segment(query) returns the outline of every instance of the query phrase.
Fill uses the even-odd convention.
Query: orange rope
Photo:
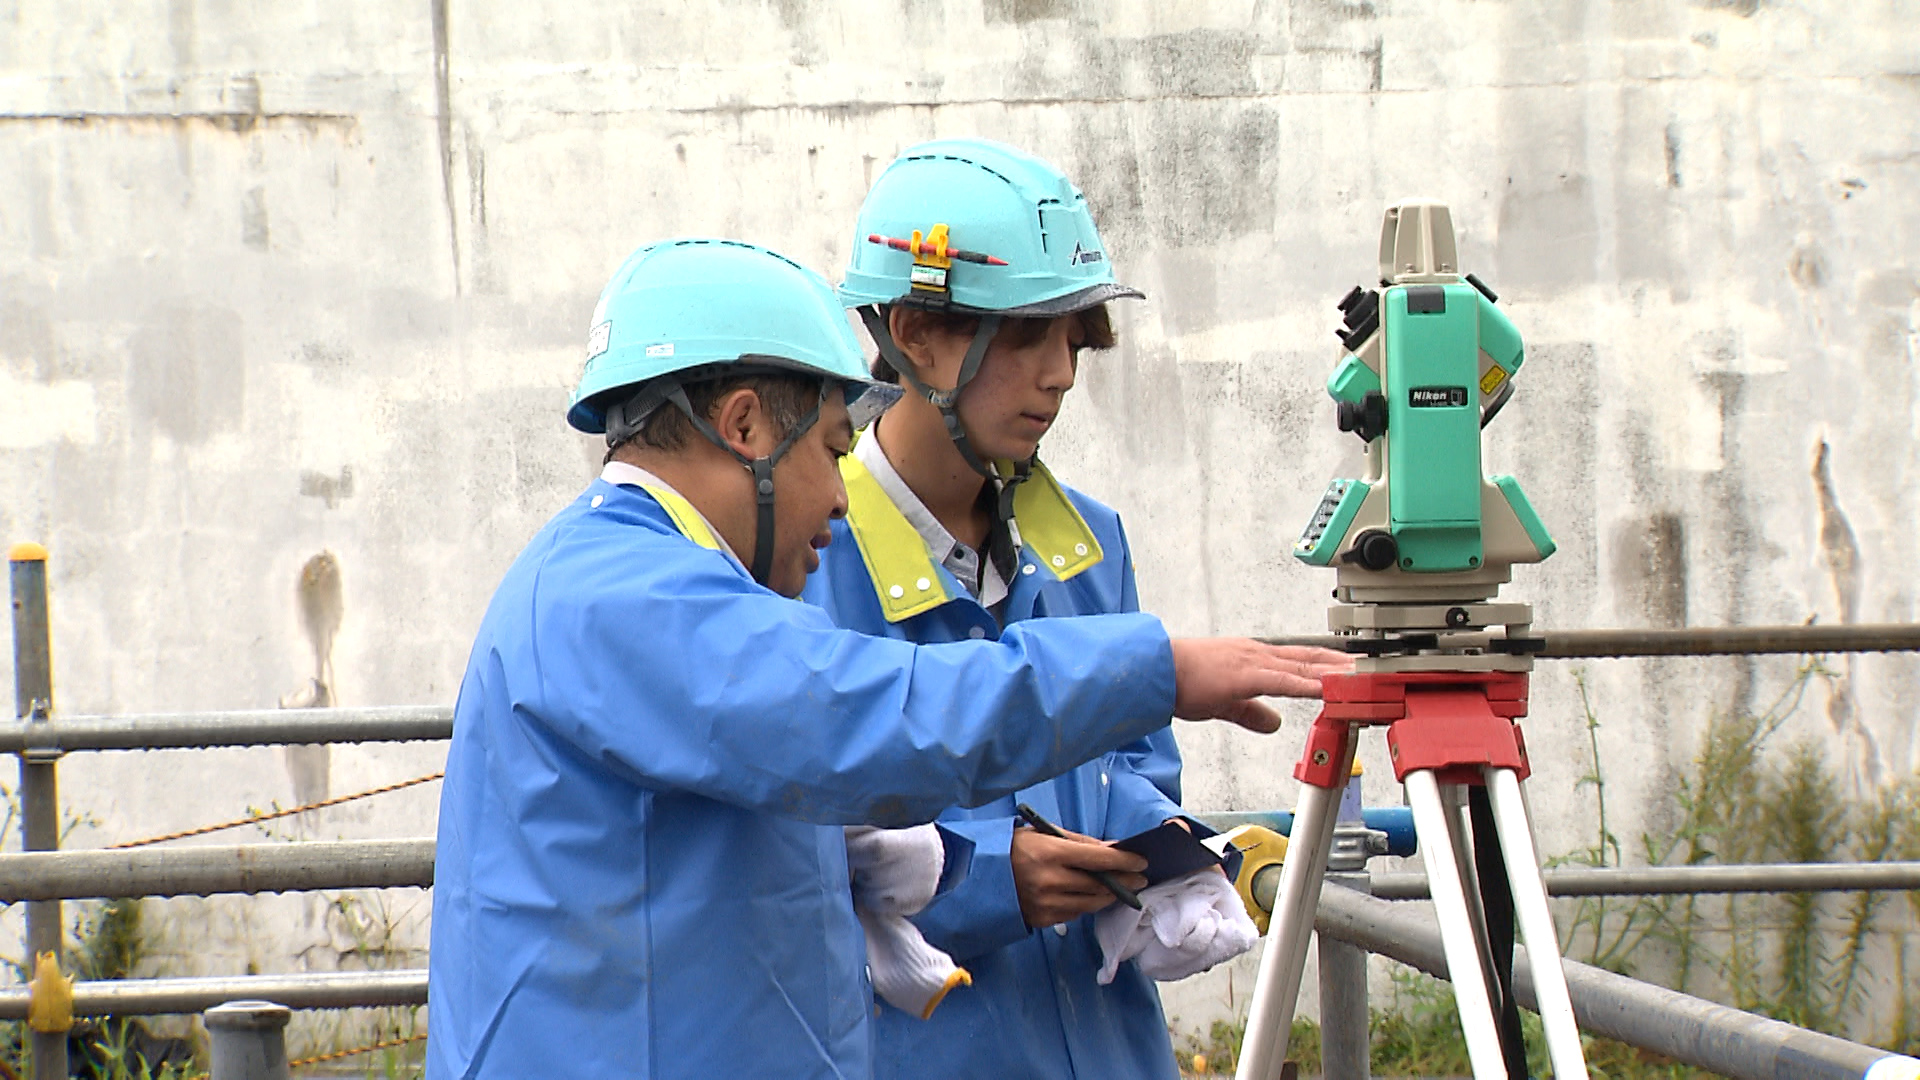
[[[378,1050],[405,1045],[425,1040],[428,1036],[428,1032],[421,1032],[413,1035],[386,1040],[363,1046],[295,1060],[288,1062],[288,1068],[292,1069],[341,1059]],[[187,1080],[210,1080],[210,1075],[206,1073],[199,1073],[191,1076]]]
[[[425,1031],[416,1034],[378,1042],[364,1046],[290,1061],[288,1065],[290,1069],[327,1062],[374,1051],[413,1043],[425,1040],[428,1036]]]
[[[129,849],[192,837],[273,820],[297,814],[338,805],[360,799],[391,792],[444,778],[443,771],[365,791],[264,814],[254,814],[246,818],[145,839],[111,845],[104,850]]]

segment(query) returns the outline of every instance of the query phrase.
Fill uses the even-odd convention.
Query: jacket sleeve
[[[973,842],[972,860],[966,877],[911,919],[928,941],[963,965],[971,959],[1015,943],[1031,933],[1021,914],[1010,863],[1010,846],[1015,824],[1012,816],[940,822],[942,827],[965,837]]]
[[[1169,640],[1156,619],[1138,613],[1055,619],[1015,627],[1000,639],[921,646],[836,628],[822,610],[764,591],[711,552],[679,544],[643,553],[607,545],[557,543],[547,552],[531,583],[500,620],[526,619],[526,632],[491,636],[490,676],[504,681],[515,712],[641,786],[677,790],[816,823],[903,825],[929,821],[949,805],[978,805],[1050,777],[1167,724],[1172,708],[1173,676]]]
[[[1101,839],[1123,839],[1156,826],[1170,818],[1184,816],[1179,803],[1182,760],[1170,723],[1108,754],[1108,773],[1112,780]],[[1131,553],[1123,531],[1116,520],[1115,525],[1121,555],[1122,589],[1119,611],[1138,612],[1138,598]]]

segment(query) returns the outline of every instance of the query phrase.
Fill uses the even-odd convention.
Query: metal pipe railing
[[[0,854],[0,902],[93,899],[399,887],[431,887],[433,880],[434,841],[430,838],[317,842]]]
[[[53,716],[43,549],[25,544],[12,552],[17,722],[0,725],[0,751],[21,755],[25,853],[0,855],[0,902],[29,901],[29,943],[37,948],[45,913],[65,898],[108,898],[432,886],[433,840],[420,839],[55,853],[44,834],[57,820],[55,764],[63,752],[442,740],[452,735],[452,709],[446,706],[248,711],[120,716]],[[1852,1077],[1860,1054],[1887,1055],[1571,964],[1568,978],[1582,1022],[1589,1029],[1735,1076]],[[425,971],[139,980],[76,984],[72,1013],[84,1016],[198,1012],[236,1000],[269,1001],[298,1009],[425,1004]],[[1920,625],[1568,631],[1545,635],[1543,657],[1560,658],[1920,650]],[[1779,891],[1779,867],[1693,867],[1561,872],[1549,876],[1549,891],[1557,895],[1597,895],[1616,892]],[[1328,936],[1402,959],[1417,935],[1403,926],[1379,942],[1343,936],[1330,926],[1341,921],[1344,896],[1367,905],[1353,926],[1402,919],[1390,904],[1335,887],[1324,891],[1318,918]],[[1790,868],[1828,876],[1783,888],[1889,889],[1918,887],[1902,870],[1915,864],[1883,864],[1867,867]],[[65,1075],[65,1033],[35,1033],[36,1079]],[[29,991],[0,991],[0,1020],[27,1017]],[[1620,1000],[1639,1002],[1635,1016],[1655,1018],[1643,1031],[1624,1019],[1612,1025],[1604,1011]],[[1389,875],[1374,879],[1381,893],[1425,887],[1420,875]],[[238,1037],[259,1018],[241,1009],[231,1018]],[[1339,647],[1340,638],[1267,639]],[[1428,925],[1432,957],[1440,957],[1438,929]],[[1815,1062],[1842,1062],[1834,1071],[1808,1071]],[[1516,990],[1528,1000],[1532,989],[1523,971]]]
[[[430,838],[343,841],[0,854],[0,902],[273,892],[351,888],[432,887],[435,842]],[[1544,874],[1550,896],[1705,894],[1760,892],[1858,892],[1920,889],[1920,861],[1852,864],[1781,864],[1552,870]],[[1371,877],[1375,896],[1393,900],[1425,899],[1428,894],[1424,873],[1384,873]],[[1257,901],[1270,906],[1273,879],[1263,876],[1253,885]]]
[[[23,723],[0,724],[0,753],[237,747],[294,744],[445,740],[452,734],[451,706],[400,707],[247,710],[243,711],[109,716],[61,715],[57,723],[38,725]]]
[[[1920,650],[1920,624],[1857,624],[1853,625],[1796,625],[1740,627],[1698,627],[1659,629],[1608,629],[1541,631],[1545,648],[1533,655],[1549,659],[1589,659],[1608,658],[1906,651]],[[1339,650],[1347,639],[1328,634],[1264,637],[1259,640],[1273,644],[1318,646]]]
[[[1580,1029],[1671,1057],[1685,1064],[1741,1080],[1841,1080],[1916,1075],[1920,1061],[1736,1010],[1572,961],[1562,961]],[[1330,882],[1321,892],[1315,930],[1445,979],[1447,968],[1439,927],[1430,910],[1374,898]],[[1516,997],[1528,1008],[1538,1007],[1523,949],[1517,949],[1514,964]]]
[[[1566,897],[1638,895],[1809,892],[1846,892],[1920,889],[1920,862],[1885,862],[1877,863],[1714,865],[1701,866],[1556,869],[1543,873],[1549,895]],[[1373,896],[1391,900],[1428,899],[1427,877],[1421,873],[1384,873],[1371,876]]]
[[[257,710],[108,716],[63,714],[56,724],[0,723],[0,753],[202,748],[298,744],[443,740],[451,736],[453,710],[448,706]],[[1577,630],[1545,633],[1544,658],[1583,658],[1920,650],[1920,625],[1865,624],[1861,625]],[[1342,640],[1329,634],[1262,638],[1268,642],[1339,647]]]
[[[122,1016],[196,1013],[224,1003],[245,1000],[269,1001],[298,1010],[423,1005],[427,999],[427,972],[418,968],[392,971],[96,981],[79,981],[74,984],[73,1012],[75,1016]],[[25,989],[0,990],[0,1020],[18,1020],[27,1017],[29,995]]]

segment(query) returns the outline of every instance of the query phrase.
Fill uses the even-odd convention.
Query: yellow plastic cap
[[[28,1022],[31,1029],[39,1033],[54,1034],[69,1031],[73,1024],[73,977],[62,974],[54,952],[38,953],[34,977],[29,984]]]
[[[12,545],[9,552],[9,559],[13,562],[45,562],[48,557],[48,550],[42,545],[30,542],[23,542]]]

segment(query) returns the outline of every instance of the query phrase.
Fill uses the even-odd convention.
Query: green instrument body
[[[1483,290],[1456,277],[1451,283],[1392,284],[1378,295],[1378,326],[1347,353],[1327,384],[1329,395],[1355,409],[1384,407],[1385,429],[1369,442],[1369,460],[1379,475],[1334,481],[1294,550],[1295,557],[1311,565],[1329,566],[1352,549],[1359,533],[1383,528],[1393,539],[1393,572],[1415,575],[1477,573],[1492,563],[1538,562],[1550,555],[1556,546],[1513,477],[1483,475],[1481,432],[1483,408],[1501,393],[1525,360],[1520,333]]]

